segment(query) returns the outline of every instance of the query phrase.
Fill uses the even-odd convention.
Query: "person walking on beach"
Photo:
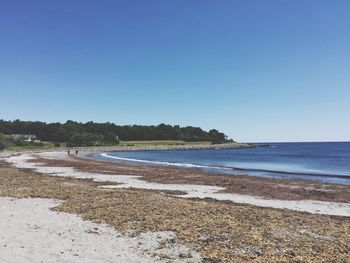
[[[69,148],[67,152],[68,156],[70,155],[70,151]]]
[[[78,155],[78,150],[75,151],[76,155]]]

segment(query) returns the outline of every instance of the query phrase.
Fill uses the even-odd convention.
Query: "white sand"
[[[52,152],[54,153],[24,154],[7,158],[8,161],[21,168],[31,168],[41,173],[53,176],[57,176],[70,177],[84,179],[92,179],[101,182],[111,182],[118,183],[118,185],[114,185],[102,186],[106,188],[128,188],[130,187],[144,189],[169,190],[177,190],[186,192],[187,194],[180,197],[195,198],[213,198],[219,200],[226,200],[238,203],[250,204],[262,207],[268,207],[282,209],[287,209],[312,213],[320,214],[344,216],[350,217],[350,203],[329,202],[309,200],[292,201],[284,200],[266,199],[254,196],[226,193],[219,193],[219,191],[225,189],[220,187],[205,185],[175,184],[171,184],[149,183],[141,179],[137,176],[123,175],[108,175],[93,173],[88,173],[76,171],[71,167],[46,167],[36,163],[27,163],[26,160],[35,158],[35,156],[40,157],[58,159],[63,159],[67,158],[67,153]]]
[[[53,262],[94,262],[165,262],[200,262],[200,255],[183,246],[174,245],[171,241],[169,247],[161,247],[159,242],[174,238],[174,232],[148,232],[134,238],[118,234],[113,228],[103,224],[96,224],[89,221],[83,221],[78,215],[52,211],[48,209],[57,205],[61,202],[47,199],[17,199],[0,197],[0,263]],[[160,260],[160,255],[166,255],[173,260]],[[193,256],[189,259],[179,258],[180,254]]]

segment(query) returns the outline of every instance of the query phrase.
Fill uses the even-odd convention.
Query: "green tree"
[[[213,143],[215,144],[224,143],[226,138],[225,134],[218,131],[219,130],[213,129],[208,132],[210,133],[208,133],[212,142]]]
[[[5,135],[1,133],[0,134],[0,151],[3,151],[6,147],[7,149],[8,144],[9,144],[7,139]]]
[[[148,126],[140,125],[127,125],[121,126],[111,123],[96,123],[92,122],[82,123],[70,120],[63,124],[59,123],[31,122],[17,120],[11,121],[0,120],[0,132],[7,134],[35,134],[39,140],[75,144],[91,144],[95,145],[108,144],[117,144],[116,137],[122,140],[174,140],[197,141],[211,141],[215,143],[225,142],[226,138],[224,134],[214,129],[208,132],[198,127],[187,126],[187,127],[174,126],[163,123],[157,126],[152,125]]]
[[[5,149],[6,145],[4,141],[0,140],[0,151],[3,151]]]

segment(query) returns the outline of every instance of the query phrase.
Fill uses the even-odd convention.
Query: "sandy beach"
[[[350,33],[350,1],[161,1],[15,1],[1,1],[0,9],[0,263],[271,263],[350,263]]]
[[[273,262],[278,261],[315,262],[321,259],[336,262],[346,262],[350,255],[350,186],[300,181],[275,180],[241,175],[219,175],[196,171],[164,167],[121,164],[89,159],[85,153],[80,158],[67,156],[67,152],[46,152],[42,153],[23,153],[5,157],[0,161],[1,177],[0,191],[1,229],[0,259],[6,262],[29,262],[52,259],[62,262],[163,262]],[[44,236],[48,238],[51,250],[38,241]],[[13,222],[12,229],[6,226]],[[11,261],[15,254],[18,260]],[[29,234],[20,239],[24,232]],[[60,222],[67,222],[63,228]]]

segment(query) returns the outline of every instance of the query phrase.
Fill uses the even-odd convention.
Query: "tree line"
[[[7,134],[34,134],[40,140],[61,143],[65,143],[69,146],[78,146],[111,145],[118,144],[119,140],[127,141],[130,140],[171,140],[196,141],[210,141],[213,143],[223,143],[228,141],[225,134],[215,129],[205,131],[198,127],[186,126],[188,127],[181,127],[178,125],[173,125],[161,124],[156,126],[134,125],[118,125],[109,122],[103,123],[88,122],[83,123],[70,120],[64,123],[54,122],[56,123],[48,123],[37,121],[22,121],[18,120],[10,121],[0,120],[0,133]]]

